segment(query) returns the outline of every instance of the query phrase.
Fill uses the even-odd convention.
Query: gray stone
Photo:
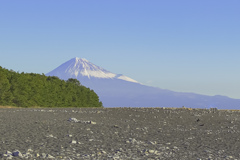
[[[11,154],[15,157],[22,157],[23,156],[21,152],[17,150],[16,150]]]
[[[114,125],[114,128],[119,128],[119,126],[118,125]]]
[[[47,155],[44,153],[42,153],[41,156],[41,158],[46,158]]]

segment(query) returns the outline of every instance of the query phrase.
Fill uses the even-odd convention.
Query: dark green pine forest
[[[80,84],[80,82],[76,79],[69,79],[66,81],[62,80],[57,77],[45,76],[44,74],[26,73],[20,73],[10,70],[5,69],[0,66],[0,105],[3,106],[29,107],[102,107],[102,102],[100,102],[97,94],[92,90]]]

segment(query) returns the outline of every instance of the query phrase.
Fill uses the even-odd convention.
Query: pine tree
[[[92,90],[81,85],[79,81],[71,78],[66,81],[61,80],[57,77],[48,77],[43,74],[42,75],[38,74],[30,73],[18,73],[4,69],[0,66],[0,105],[12,105],[20,107],[30,107],[34,106],[45,107],[102,107],[102,102],[99,102],[99,98],[97,94]]]

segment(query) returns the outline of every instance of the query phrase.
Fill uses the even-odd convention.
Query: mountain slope
[[[236,99],[232,99],[227,97],[221,96],[208,96],[190,93],[175,92],[158,88],[143,85],[132,79],[126,76],[112,73],[100,67],[93,64],[85,59],[77,58],[73,58],[47,74],[47,76],[57,76],[61,79],[67,80],[69,78],[75,78],[79,80],[81,84],[90,88],[94,90],[98,94],[100,99],[105,107],[180,107],[182,106],[196,108],[206,108],[215,107],[223,109],[240,109],[240,100]]]
[[[84,59],[78,58],[76,57],[59,66],[59,67],[48,73],[46,75],[58,76],[60,78],[66,80],[69,78],[84,79],[92,79],[96,78],[101,79],[120,79],[125,80],[130,82],[134,82],[138,83],[138,82],[128,77],[123,75],[117,74],[112,73],[100,67],[93,64],[87,60],[83,58]]]

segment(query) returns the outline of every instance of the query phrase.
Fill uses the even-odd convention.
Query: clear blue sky
[[[41,0],[37,1],[29,0],[0,0],[0,66],[22,72],[47,73],[66,61],[74,57],[84,58],[112,72],[126,75],[144,84],[180,92],[192,92],[209,95],[223,95],[240,99],[240,0],[234,0]]]

